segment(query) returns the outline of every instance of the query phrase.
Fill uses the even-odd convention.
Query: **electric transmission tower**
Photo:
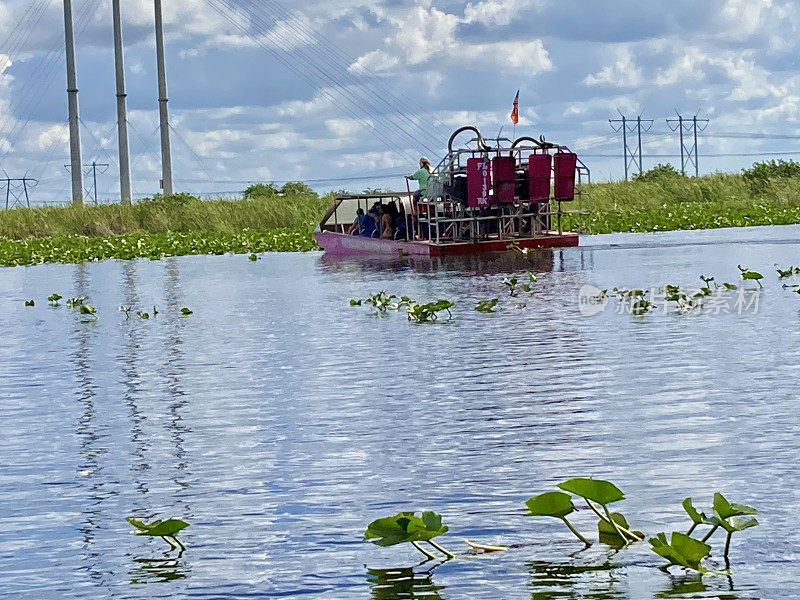
[[[645,127],[644,131],[648,132],[651,128],[653,124],[653,119],[642,119],[640,115],[633,119],[629,119],[619,111],[621,119],[609,119],[609,123],[614,131],[623,133],[625,180],[628,180],[631,167],[641,175],[643,170],[642,165],[642,134],[643,126]],[[628,132],[636,132],[635,142],[629,141]]]
[[[25,207],[30,207],[29,194],[39,181],[26,176],[21,178],[9,178],[6,173],[6,178],[0,178],[0,186],[5,183],[5,209],[12,208],[16,206]]]
[[[109,163],[98,163],[93,161],[92,163],[82,165],[86,170],[81,173],[87,176],[91,173],[92,177],[93,188],[88,187],[84,187],[85,194],[90,197],[94,204],[98,205],[97,188],[97,178],[98,170],[100,174],[104,174],[109,167]],[[71,165],[64,165],[67,170],[71,172]]]
[[[695,176],[699,176],[698,153],[698,130],[701,132],[705,130],[709,123],[709,119],[698,119],[696,114],[691,118],[684,118],[676,110],[677,118],[673,118],[667,119],[667,123],[672,131],[678,131],[680,136],[681,156],[681,171],[683,175],[686,175],[687,166],[694,166]]]

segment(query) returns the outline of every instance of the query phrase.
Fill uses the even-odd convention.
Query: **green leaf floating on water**
[[[711,549],[709,545],[702,542],[680,532],[673,532],[669,543],[665,533],[660,533],[655,537],[650,539],[651,549],[657,554],[668,560],[671,565],[682,566],[703,573],[707,572],[706,568],[701,565],[700,561],[708,555]]]
[[[594,501],[602,505],[606,505],[624,499],[624,493],[612,483],[604,480],[587,478],[573,478],[557,485],[557,487],[567,492],[572,493],[585,499]]]
[[[629,541],[619,535],[613,525],[604,520],[598,520],[598,527],[599,541],[604,544],[608,545],[615,548],[621,548],[627,545]],[[613,521],[618,525],[626,529],[630,529],[629,525],[626,519],[621,513],[615,512],[609,514]],[[643,540],[644,534],[640,531],[633,531],[633,533]]]
[[[440,515],[431,511],[423,511],[421,517],[412,512],[401,512],[393,516],[378,519],[369,524],[366,530],[364,539],[382,547],[392,546],[400,543],[430,540],[448,531],[448,527],[442,524],[442,519]]]
[[[136,528],[135,535],[141,535],[156,536],[161,537],[168,536],[170,537],[175,535],[190,525],[186,522],[177,518],[171,518],[164,520],[156,520],[150,523],[145,523],[132,517],[127,517],[126,520]]]
[[[181,315],[187,316],[193,314],[193,311],[190,309],[186,307],[184,307],[179,311],[183,314]]]
[[[714,496],[713,504],[713,508],[720,518],[724,520],[733,517],[745,515],[751,515],[758,514],[758,510],[750,506],[727,502],[727,500],[721,493],[717,492]]]
[[[90,305],[84,304],[80,304],[79,306],[79,310],[80,314],[89,315],[95,315],[96,313],[96,308]]]
[[[563,492],[554,491],[543,493],[531,498],[525,502],[530,512],[529,516],[549,516],[558,518],[562,518],[574,511],[575,507],[569,494]]]

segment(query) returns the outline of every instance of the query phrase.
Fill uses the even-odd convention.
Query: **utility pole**
[[[170,145],[168,102],[165,67],[163,32],[163,24],[161,4],[161,0],[154,0],[155,16],[155,29],[157,64],[161,144],[162,166],[162,178],[161,185],[164,195],[173,195],[172,171]]]
[[[642,139],[642,135],[643,125],[645,133],[650,130],[653,123],[653,119],[642,119],[640,115],[633,119],[629,119],[619,111],[621,119],[609,119],[609,123],[614,131],[623,133],[623,152],[625,179],[627,182],[632,166],[641,175],[643,170]],[[636,144],[629,144],[627,132],[637,132]]]
[[[112,0],[114,44],[115,52],[116,84],[118,141],[120,182],[120,198],[122,204],[131,204],[131,189],[128,134],[127,127],[127,113],[122,38],[120,0]],[[96,183],[95,185],[95,202],[96,198]]]
[[[79,205],[83,203],[83,185],[81,165],[81,152],[78,96],[75,57],[71,0],[63,0],[65,27],[66,63],[67,73],[67,84],[69,119],[71,172],[72,190],[72,203]]]
[[[694,166],[695,176],[699,176],[698,137],[698,130],[702,132],[708,127],[709,119],[698,119],[696,114],[691,118],[685,118],[676,111],[677,118],[671,118],[666,120],[671,130],[679,132],[681,151],[681,171],[683,175],[686,175],[687,166]],[[688,136],[691,141],[687,145],[685,133],[692,133]]]

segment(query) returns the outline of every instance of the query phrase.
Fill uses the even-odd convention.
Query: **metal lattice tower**
[[[8,209],[17,206],[30,208],[29,194],[38,182],[37,180],[26,176],[21,178],[0,178],[0,185],[5,184],[5,208]]]
[[[691,118],[684,118],[676,110],[677,118],[666,119],[668,125],[672,131],[678,131],[680,136],[681,156],[681,171],[683,175],[686,175],[687,166],[694,166],[695,176],[699,176],[698,149],[698,130],[701,132],[705,130],[709,123],[709,119],[698,119],[696,114]],[[686,142],[688,136],[690,142]]]
[[[623,133],[625,180],[629,180],[629,174],[632,166],[640,175],[643,171],[642,164],[642,135],[643,125],[645,132],[649,131],[653,124],[653,119],[642,119],[640,115],[633,119],[629,119],[619,111],[621,119],[609,119],[609,123],[614,131]],[[628,132],[636,132],[635,142],[630,142]]]
[[[97,187],[97,177],[98,171],[101,175],[106,172],[110,165],[109,163],[98,163],[93,161],[92,163],[83,165],[82,175],[89,176],[91,173],[93,187],[85,186],[84,191],[85,195],[96,205],[98,204]],[[64,165],[67,170],[71,172],[71,165]]]

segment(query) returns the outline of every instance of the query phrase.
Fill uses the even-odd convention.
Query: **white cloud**
[[[632,51],[629,46],[625,46],[618,49],[616,53],[616,58],[613,63],[605,66],[597,73],[588,75],[584,80],[584,85],[590,86],[637,87],[642,81],[642,74],[641,70],[635,63]]]
[[[332,134],[338,138],[352,138],[359,135],[363,135],[368,127],[373,126],[372,120],[361,121],[352,119],[340,118],[335,119],[327,119],[325,122],[326,127]]]
[[[551,61],[542,41],[537,39],[529,42],[498,42],[482,44],[463,44],[460,49],[459,54],[462,59],[466,59],[464,67],[498,68],[502,70],[523,68],[530,75],[552,70],[553,66]]]
[[[510,24],[521,10],[527,8],[534,3],[529,0],[487,0],[479,2],[471,2],[466,5],[464,13],[464,22],[469,23],[480,23],[489,26],[505,26]]]

